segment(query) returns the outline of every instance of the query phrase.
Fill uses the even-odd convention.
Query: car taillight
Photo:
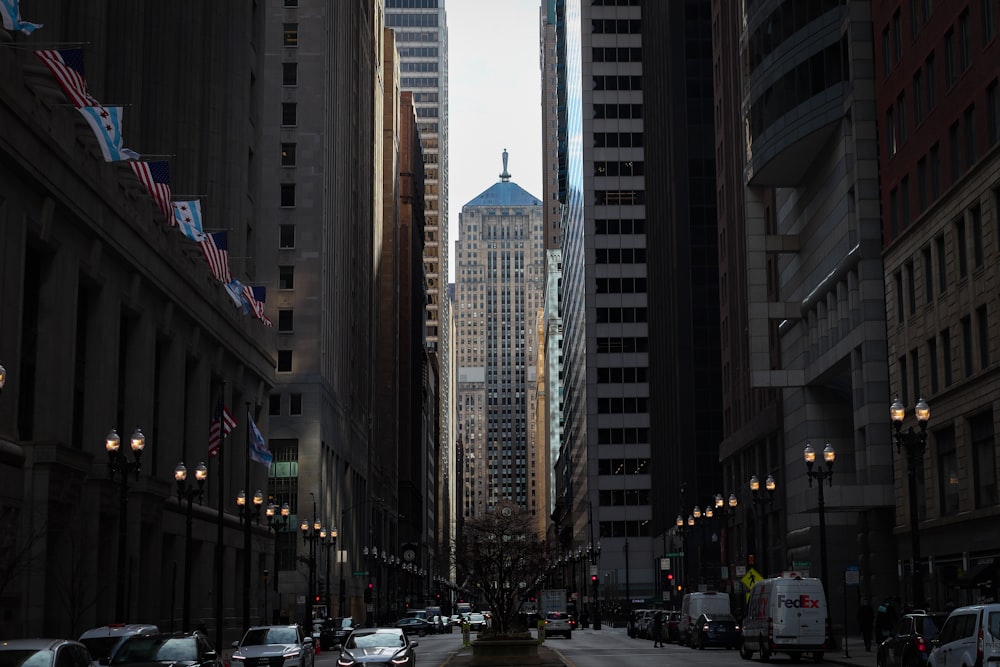
[[[929,648],[923,637],[916,637],[914,641],[915,646],[915,650],[921,653],[928,652]]]
[[[984,631],[981,622],[980,625],[977,638],[977,650],[976,667],[980,667],[983,665],[984,653]]]

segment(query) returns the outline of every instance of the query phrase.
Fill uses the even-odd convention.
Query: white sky
[[[535,197],[542,199],[542,165],[539,50],[539,10],[542,0],[446,0],[449,41],[449,254],[454,258],[454,243],[458,238],[458,219],[463,206],[498,181],[502,168],[502,152],[506,148],[509,154],[508,168],[513,181]],[[454,262],[451,258],[449,281],[454,282]]]

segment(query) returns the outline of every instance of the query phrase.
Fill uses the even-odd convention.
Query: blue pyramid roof
[[[542,205],[541,201],[513,182],[504,180],[496,183],[466,204],[466,206],[527,206]]]

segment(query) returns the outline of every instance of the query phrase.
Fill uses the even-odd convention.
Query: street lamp
[[[137,425],[130,439],[130,447],[134,458],[130,461],[126,454],[120,450],[120,438],[114,428],[108,433],[105,444],[108,455],[109,478],[114,483],[116,474],[119,478],[120,489],[119,510],[118,558],[116,601],[116,618],[121,622],[126,621],[125,600],[125,577],[127,573],[126,558],[128,479],[130,473],[134,472],[137,481],[141,465],[141,456],[145,446],[145,437]],[[5,372],[0,366],[0,390],[5,382]]]
[[[201,505],[204,492],[204,485],[208,475],[208,469],[202,461],[195,469],[196,485],[189,485],[187,479],[187,469],[181,461],[175,468],[174,474],[177,485],[178,498],[182,501],[187,500],[186,519],[185,564],[184,575],[183,614],[182,626],[185,631],[190,630],[190,598],[192,547],[192,524],[193,520],[192,503],[196,497]]]
[[[914,413],[920,429],[916,433],[911,425],[906,432],[901,431],[905,415],[905,408],[897,396],[890,407],[890,416],[892,421],[894,441],[898,453],[905,449],[908,468],[907,474],[908,480],[909,514],[911,537],[912,579],[912,603],[916,606],[924,606],[924,588],[920,549],[917,476],[917,471],[923,466],[923,458],[927,440],[927,427],[930,417],[930,407],[923,398],[919,399],[914,409]]]
[[[278,584],[279,572],[278,551],[277,534],[287,528],[290,514],[290,508],[287,502],[278,507],[277,503],[270,503],[265,511],[268,527],[274,534],[274,588],[277,598],[277,603],[279,610],[281,605],[279,588]],[[265,592],[265,608],[267,607],[266,600],[266,589]],[[276,622],[277,618],[271,619]]]
[[[768,474],[764,484],[764,488],[762,492],[760,481],[757,475],[752,475],[749,482],[749,486],[751,493],[751,501],[755,518],[758,523],[759,531],[757,535],[759,542],[755,549],[761,557],[761,564],[765,577],[769,573],[767,552],[769,548],[768,534],[768,521],[763,505],[766,501],[768,508],[773,504],[773,498],[776,488],[776,482],[772,474]]]
[[[375,595],[373,587],[373,563],[377,563],[379,552],[377,545],[370,548],[365,546],[362,553],[366,560],[366,564],[368,577],[368,583],[366,593],[366,624],[369,628],[373,626],[376,615],[374,604],[375,600]]]
[[[236,500],[240,522],[243,528],[244,540],[244,587],[243,610],[243,627],[244,633],[250,626],[250,614],[251,578],[250,574],[252,561],[251,554],[252,542],[251,544],[252,531],[251,516],[256,524],[259,520],[259,512],[264,500],[262,492],[258,489],[252,499],[252,506],[248,506],[246,492],[241,489]]]
[[[810,488],[814,479],[818,481],[818,507],[820,538],[821,578],[824,590],[828,592],[827,544],[826,535],[825,509],[823,485],[824,479],[832,488],[833,466],[836,455],[833,446],[828,442],[822,452],[825,467],[821,465],[814,470],[816,455],[815,449],[807,442],[803,455],[807,468],[807,474]]]
[[[322,525],[316,516],[316,505],[315,496],[313,493],[313,519],[312,523],[305,519],[301,521],[300,529],[304,542],[309,544],[309,556],[305,560],[309,568],[306,625],[310,628],[315,610],[311,607],[315,602],[315,587],[317,551],[317,544],[321,538],[320,533],[323,529]]]

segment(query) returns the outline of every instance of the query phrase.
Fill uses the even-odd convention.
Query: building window
[[[927,207],[927,163],[925,157],[921,157],[918,161],[917,167],[918,181],[917,189],[918,193],[918,209],[921,214]]]
[[[290,411],[289,411],[291,415],[302,415],[302,401],[303,395],[300,393],[294,393],[290,395]]]
[[[890,192],[889,198],[890,204],[890,232],[892,237],[895,238],[899,232],[899,215],[898,192],[894,187]]]
[[[937,257],[938,275],[938,293],[943,294],[947,289],[946,255],[945,244],[945,239],[943,233],[935,238],[935,245]]]
[[[990,345],[989,327],[987,309],[986,304],[976,309],[978,343],[979,347],[980,366],[982,370],[988,369],[990,363],[989,345]]]
[[[970,168],[976,162],[976,154],[975,109],[973,104],[964,111],[964,127],[965,153],[965,164],[966,168]]]
[[[894,119],[894,112],[891,108],[886,111],[886,138],[888,146],[888,157],[891,158],[897,153],[897,136]]]
[[[1000,141],[1000,96],[998,96],[998,83],[995,79],[987,88],[986,96],[987,106],[988,141],[991,146]]]
[[[292,350],[278,350],[277,372],[283,372],[287,373],[292,371]]]
[[[962,168],[961,157],[961,142],[959,134],[959,122],[957,121],[949,127],[950,161],[950,171],[952,184],[958,181],[961,175]]]
[[[280,207],[295,207],[295,201],[296,187],[294,183],[280,183]]]
[[[940,153],[939,144],[935,143],[930,150],[930,172],[931,200],[934,201],[940,196],[941,190],[941,174]]]
[[[293,86],[297,85],[297,63],[291,62],[293,63],[283,63],[282,75],[282,86]]]
[[[279,290],[289,290],[294,289],[294,266],[279,266]]]
[[[284,6],[287,7],[297,7],[298,5],[298,0],[284,0]]]
[[[293,332],[293,309],[278,309],[277,329],[279,333],[289,333]]]
[[[925,300],[927,304],[933,303],[934,299],[933,270],[932,254],[930,246],[923,248],[922,254],[923,258],[924,281],[925,287]]]
[[[939,389],[939,380],[937,364],[938,364],[937,342],[935,338],[932,338],[927,341],[928,349],[928,358],[931,393],[936,394]]]
[[[950,88],[954,83],[956,76],[955,47],[955,38],[953,29],[949,29],[946,33],[944,46],[945,50],[945,61],[946,87]]]
[[[907,135],[906,123],[905,104],[905,95],[901,93],[897,99],[897,106],[896,106],[899,143],[900,147],[906,141]]]
[[[268,414],[272,416],[277,416],[281,414],[281,394],[269,394],[269,407]]]
[[[913,76],[913,86],[912,84],[914,107],[914,121],[915,125],[921,124],[923,113],[923,92],[922,88],[923,84],[922,73],[919,69]]]
[[[971,319],[968,315],[960,319],[962,334],[963,369],[965,378],[970,378],[974,372],[973,360],[974,356],[973,351],[973,340]]]
[[[295,166],[296,162],[296,143],[281,143],[281,166]]]
[[[997,28],[997,4],[996,0],[981,0],[982,10],[982,19],[983,43],[986,44],[992,40],[996,34]]]
[[[926,95],[927,109],[929,110],[934,108],[936,101],[935,70],[934,72],[935,59],[932,51],[925,60],[925,65]]]
[[[950,337],[950,330],[946,329],[941,332],[942,359],[944,366],[944,382],[946,387],[951,385],[953,380],[952,361],[952,349]]]
[[[892,57],[890,35],[889,29],[887,26],[882,33],[883,68],[883,73],[886,78],[891,73]]]
[[[954,221],[956,251],[959,279],[966,278],[968,270],[966,229],[964,217],[961,216]]]
[[[288,47],[298,47],[298,23],[283,23],[283,46]]]
[[[918,399],[923,395],[920,383],[919,360],[918,350],[915,349],[910,352],[911,362],[911,368],[913,396]]]
[[[902,177],[900,188],[901,220],[901,224],[904,229],[910,225],[911,217],[909,183],[909,175]]]
[[[279,249],[293,249],[295,246],[295,225],[288,224],[279,225]]]
[[[910,0],[910,8],[909,6],[910,16],[911,39],[915,39],[919,31],[920,23],[919,24],[918,6],[919,0]]]
[[[917,312],[917,292],[914,262],[910,261],[906,263],[906,271],[908,295],[909,316],[915,316]],[[919,390],[915,387],[914,394],[920,394]]]
[[[297,125],[297,103],[282,103],[282,116],[281,125],[287,127]]]
[[[959,17],[960,63],[960,72],[967,70],[971,64],[971,44],[969,20],[969,12],[967,8]]]
[[[903,46],[902,41],[902,21],[900,11],[897,9],[893,16],[893,26],[894,52],[894,62],[898,63],[901,59]]]
[[[939,484],[940,510],[942,516],[951,516],[959,512],[959,485],[958,470],[954,428],[948,427],[934,432],[937,447]]]
[[[974,256],[974,267],[979,268],[983,266],[984,258],[982,216],[981,207],[977,204],[970,209],[970,217]]]
[[[999,503],[996,470],[996,458],[994,440],[993,414],[990,410],[968,419],[973,457],[975,481],[974,495],[977,508],[992,507]]]

